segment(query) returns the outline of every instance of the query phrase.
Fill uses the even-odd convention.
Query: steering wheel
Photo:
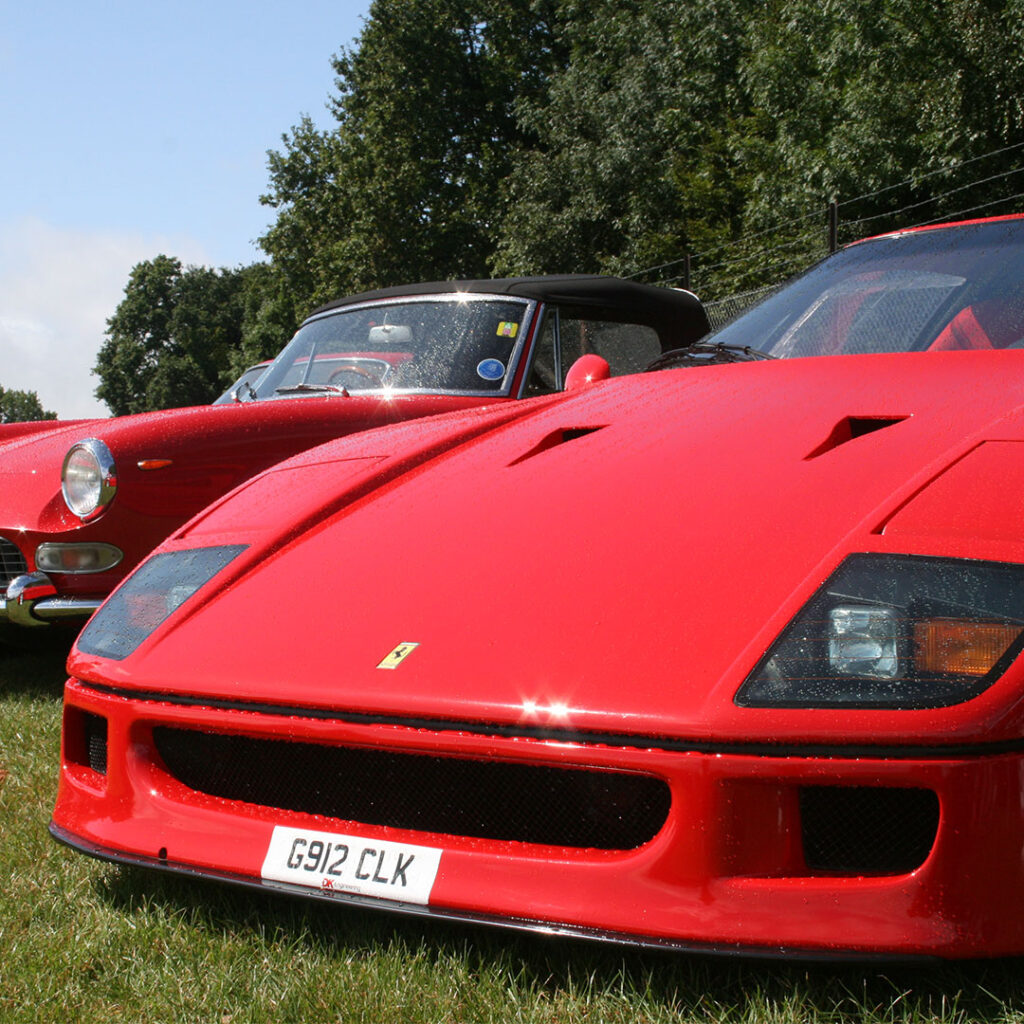
[[[364,386],[364,381],[369,381],[373,384],[380,385],[383,380],[383,375],[377,375],[362,367],[354,365],[343,366],[331,373],[328,379],[328,384],[341,387],[345,387],[347,383],[352,383],[356,386]],[[348,382],[344,379],[348,376]],[[354,382],[351,378],[356,378]]]

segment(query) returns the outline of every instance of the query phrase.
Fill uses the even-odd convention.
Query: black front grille
[[[938,796],[930,790],[905,787],[801,787],[800,806],[805,862],[811,870],[848,874],[883,875],[908,873],[923,864],[935,841],[939,819]]]
[[[0,597],[7,586],[15,577],[24,574],[28,571],[27,564],[18,547],[5,538],[0,538]]]
[[[663,780],[635,773],[460,758],[274,740],[156,727],[153,731],[155,745],[169,772],[186,786],[206,794],[276,808],[316,814],[347,821],[443,834],[580,848],[632,849],[651,839],[664,824],[670,805],[670,789]]]

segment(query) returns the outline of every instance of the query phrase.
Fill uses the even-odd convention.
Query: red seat
[[[968,306],[961,310],[930,345],[928,350],[937,351],[979,349],[988,349],[996,347],[975,313],[975,307]]]

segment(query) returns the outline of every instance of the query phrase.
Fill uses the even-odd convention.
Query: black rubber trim
[[[501,917],[439,907],[406,903],[259,879],[138,854],[126,854],[81,838],[51,821],[48,830],[55,840],[77,851],[101,860],[124,865],[157,869],[181,876],[207,879],[253,889],[307,898],[331,900],[373,910],[394,912],[423,918],[448,920],[464,924],[489,926],[556,937],[581,939],[611,944],[722,957],[796,960],[814,962],[876,962],[930,963],[938,961],[938,956],[850,951],[831,951],[783,946],[770,947],[706,943],[663,939],[563,924],[528,918]]]
[[[138,701],[188,707],[198,707],[286,717],[294,717],[361,725],[392,725],[417,730],[466,733],[487,737],[520,738],[600,745],[618,748],[657,749],[676,752],[716,753],[765,757],[862,758],[893,760],[947,759],[953,757],[987,757],[1024,752],[1024,737],[986,743],[911,746],[905,744],[897,746],[858,744],[784,744],[760,742],[722,742],[650,735],[637,735],[482,722],[475,722],[339,711],[331,709],[284,705],[144,691],[75,680],[83,689],[106,695]]]

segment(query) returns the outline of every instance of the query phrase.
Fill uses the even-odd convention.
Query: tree
[[[773,0],[764,17],[751,24],[749,55],[741,71],[759,118],[746,155],[756,169],[747,210],[749,221],[763,224],[791,210],[836,194],[842,201],[864,196],[863,212],[875,219],[865,227],[873,231],[906,225],[918,203],[932,202],[927,217],[958,216],[964,208],[1007,193],[1006,180],[934,203],[936,195],[962,184],[953,173],[925,182],[930,172],[951,171],[966,160],[1024,139],[1024,64],[1020,59],[1024,3],[1013,0]],[[1019,166],[1019,152],[985,168],[985,174]],[[877,219],[895,213],[893,220]]]
[[[133,267],[123,298],[108,323],[107,339],[101,348],[93,372],[102,380],[95,393],[117,415],[211,402],[232,380],[232,356],[241,346],[247,270],[217,270],[201,267],[183,267],[178,259],[161,255]]]
[[[500,273],[604,272],[627,273],[676,257],[687,240],[707,234],[701,225],[712,222],[716,239],[734,222],[741,203],[743,177],[730,157],[728,131],[745,110],[743,97],[736,88],[736,70],[744,48],[746,21],[762,6],[752,0],[663,0],[657,3],[634,0],[567,0],[560,9],[559,38],[569,55],[568,63],[552,75],[548,92],[520,110],[539,142],[516,161],[506,190],[509,200],[494,269]]]
[[[843,216],[866,220],[849,226],[848,237],[970,211],[989,200],[1019,201],[1019,148],[962,175],[952,173],[960,164],[1024,140],[1024,0],[592,0],[564,0],[557,37],[570,56],[539,101],[519,107],[539,143],[517,159],[507,186],[508,205],[494,269],[499,272],[606,271],[631,274],[666,264],[662,279],[677,277],[684,252],[694,253],[701,294],[706,298],[775,282],[825,253],[825,205],[832,196],[857,201]],[[989,184],[965,186],[988,174]],[[985,212],[1012,211],[1006,204]]]
[[[293,294],[286,289],[284,278],[268,263],[256,263],[242,269],[242,317],[241,322],[242,342],[231,355],[229,377],[233,381],[247,368],[257,362],[276,356],[291,337],[302,320],[311,310],[308,306],[301,309]]]
[[[11,389],[5,389],[0,385],[0,424],[20,422],[48,420],[56,420],[58,415],[54,412],[43,409],[36,392]]]
[[[517,105],[542,94],[555,59],[551,26],[555,0],[374,0],[358,45],[335,56],[337,94],[331,104],[338,128],[321,133],[306,119],[284,137],[284,151],[270,154],[271,188],[262,201],[278,210],[277,220],[260,242],[299,308],[308,308],[343,294],[413,280],[486,276],[501,224],[501,184],[529,133],[516,118]]]
[[[215,271],[142,265],[111,325],[101,388],[129,408],[204,400],[225,382],[221,372],[273,354],[310,309],[339,296],[397,283],[496,274],[598,271],[679,283],[684,255],[693,257],[694,285],[706,300],[772,284],[824,254],[826,202],[841,199],[847,238],[945,216],[1008,211],[1021,192],[1019,156],[1024,134],[1024,0],[374,0],[357,44],[336,54],[331,130],[303,118],[268,156],[269,186],[261,200],[277,213],[261,244],[271,260],[219,282]],[[223,336],[243,332],[229,359],[205,367],[187,324],[171,314],[185,299],[181,277],[203,296],[223,288]],[[975,173],[973,161],[995,152]]]

